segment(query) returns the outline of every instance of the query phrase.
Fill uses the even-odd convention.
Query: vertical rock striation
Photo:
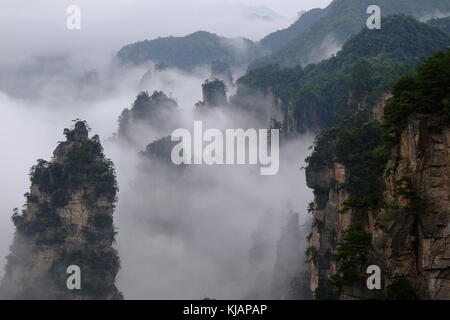
[[[450,299],[450,127],[442,127],[430,133],[429,128],[438,128],[439,118],[431,115],[421,115],[409,121],[406,128],[402,131],[399,143],[392,148],[386,170],[382,180],[384,187],[379,207],[369,210],[364,229],[371,237],[370,253],[361,267],[361,273],[369,265],[373,264],[381,266],[383,281],[383,288],[382,292],[370,291],[366,288],[364,279],[343,286],[341,292],[326,283],[339,272],[339,266],[335,258],[339,244],[343,242],[351,225],[360,220],[357,210],[348,208],[349,192],[342,188],[335,188],[335,183],[343,185],[346,179],[345,166],[337,162],[318,168],[309,168],[307,176],[308,185],[314,189],[315,195],[313,232],[310,237],[311,288],[318,298],[362,299],[406,297],[395,292],[397,286],[401,292],[410,291],[413,297],[425,299]]]
[[[369,227],[373,235],[374,255],[382,260],[386,272],[385,286],[389,287],[401,275],[411,275],[412,286],[416,288],[418,297],[432,299],[450,299],[450,127],[439,125],[441,119],[437,115],[423,115],[412,118],[401,133],[399,143],[393,147],[384,178],[386,188],[383,199],[386,206],[373,214]]]
[[[450,53],[439,52],[427,61],[413,74],[404,78],[396,85],[391,99],[384,102],[390,95],[384,94],[373,108],[352,116],[321,134],[318,139],[306,172],[308,186],[314,189],[315,200],[311,207],[314,221],[307,252],[311,263],[311,288],[317,299],[450,299],[450,99],[448,91],[450,83]],[[380,290],[370,290],[365,283],[368,278],[367,267],[372,265],[380,266],[382,284]],[[382,114],[381,125],[378,120]]]
[[[115,286],[115,277],[121,265],[116,250],[112,247],[116,233],[113,224],[113,213],[116,201],[117,187],[113,163],[105,158],[98,136],[89,137],[86,122],[77,121],[72,130],[65,129],[66,142],[60,142],[54,153],[52,161],[39,160],[37,165],[33,166],[30,173],[31,186],[25,206],[20,214],[16,208],[13,218],[16,231],[7,261],[5,275],[0,286],[0,297],[10,299],[122,299],[122,295]],[[72,265],[79,266],[81,273],[81,289],[68,290],[67,280],[71,274],[67,274],[67,268]]]

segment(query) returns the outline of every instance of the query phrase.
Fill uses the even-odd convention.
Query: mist
[[[115,66],[112,58],[122,46],[136,41],[170,35],[181,36],[199,30],[206,30],[227,37],[243,36],[255,40],[292,23],[298,11],[318,6],[316,1],[256,2],[218,1],[217,5],[200,0],[188,5],[199,9],[191,15],[185,15],[185,1],[171,1],[171,6],[160,2],[117,1],[112,5],[105,1],[78,1],[83,11],[82,30],[78,33],[65,29],[65,9],[73,1],[6,1],[2,6],[0,37],[8,40],[8,46],[3,47],[0,62],[0,103],[4,122],[0,128],[0,145],[7,155],[0,160],[0,190],[2,197],[0,204],[0,277],[11,245],[14,228],[11,218],[12,209],[25,203],[24,193],[30,188],[28,172],[39,158],[49,160],[58,142],[64,139],[63,128],[71,126],[73,119],[85,119],[92,129],[91,134],[99,134],[107,156],[113,160],[116,166],[120,190],[115,219],[118,235],[116,245],[123,265],[116,282],[126,298],[135,299],[273,298],[273,276],[277,263],[277,246],[288,216],[293,212],[299,213],[299,226],[308,223],[306,208],[312,197],[311,191],[306,187],[304,173],[301,168],[314,138],[309,135],[301,136],[280,148],[280,171],[276,176],[260,177],[258,167],[240,166],[189,167],[181,176],[149,166],[139,153],[150,143],[169,134],[150,127],[143,129],[140,139],[132,147],[113,138],[118,128],[118,118],[124,108],[129,108],[140,91],[160,90],[177,100],[182,126],[188,128],[194,123],[194,103],[202,99],[201,84],[210,74],[206,65],[189,73],[173,69],[155,72],[152,64],[131,68]],[[219,109],[203,118],[205,125],[213,128],[265,127],[247,115]],[[280,17],[269,20],[248,17],[246,8],[260,5],[272,7]],[[235,79],[245,72],[243,68],[232,72]],[[150,69],[152,76],[144,81],[144,76]],[[298,243],[300,252],[306,243]],[[255,97],[255,104],[260,103],[259,97]],[[231,86],[227,94],[234,94]]]
[[[118,277],[118,284],[128,298],[137,299],[147,298],[160,299],[196,299],[209,298],[222,299],[273,298],[271,289],[261,293],[261,274],[267,275],[262,283],[272,284],[277,252],[276,247],[289,212],[300,212],[300,225],[308,222],[306,207],[313,196],[304,183],[305,178],[301,167],[313,137],[304,136],[281,147],[280,172],[274,176],[260,176],[258,168],[250,166],[188,166],[182,169],[156,165],[143,157],[125,158],[117,145],[111,149],[118,168],[121,190],[116,221],[119,227],[118,246],[123,265]],[[208,127],[230,127],[231,120],[226,114],[214,115],[209,114],[203,123]],[[303,256],[302,243],[298,243],[298,255]],[[252,253],[253,247],[260,247],[256,258]],[[305,247],[307,234],[303,234],[302,242]],[[304,259],[296,262],[303,266]],[[265,232],[257,233],[262,228]]]
[[[336,39],[335,35],[329,34],[324,39],[318,46],[314,48],[309,55],[309,59],[307,60],[307,64],[311,64],[318,63],[323,60],[331,57],[335,54],[342,49],[343,43]]]
[[[107,61],[124,45],[147,39],[171,36],[184,36],[202,29],[228,38],[245,37],[255,41],[278,29],[286,28],[294,22],[299,11],[328,5],[332,0],[285,0],[281,1],[267,0],[256,1],[252,0],[192,0],[188,1],[180,0],[161,1],[117,0],[113,2],[106,0],[62,0],[58,1],[50,0],[29,1],[25,0],[3,0],[0,15],[0,39],[6,39],[8,45],[2,46],[0,66],[17,65],[29,60],[33,55],[53,55],[58,54],[73,55],[85,63],[98,65]],[[81,30],[71,31],[66,28],[67,7],[75,4],[81,8]],[[268,19],[255,19],[248,16],[254,13],[259,13],[262,5],[272,9],[274,14],[278,14],[280,18]]]
[[[22,206],[25,200],[23,195],[29,189],[28,171],[38,158],[50,159],[58,141],[63,139],[63,128],[71,125],[74,118],[86,119],[95,134],[100,134],[106,154],[116,165],[120,189],[118,206],[115,215],[115,224],[118,229],[117,247],[123,264],[116,283],[127,299],[200,299],[205,297],[220,298],[272,298],[270,286],[262,296],[256,296],[252,292],[259,291],[261,274],[266,275],[268,283],[272,282],[277,253],[276,244],[280,237],[284,221],[290,212],[299,212],[301,224],[308,222],[305,208],[313,196],[307,187],[301,166],[314,139],[310,136],[302,136],[281,148],[280,173],[269,177],[259,176],[259,168],[250,166],[231,166],[191,167],[184,169],[185,173],[179,176],[170,171],[145,166],[146,161],[138,153],[156,139],[169,135],[170,131],[162,132],[150,127],[143,128],[136,144],[128,145],[111,138],[118,129],[117,119],[123,109],[129,107],[140,90],[161,90],[172,95],[178,101],[182,127],[191,128],[194,119],[193,104],[201,99],[201,84],[207,76],[206,70],[200,69],[192,74],[174,70],[167,70],[154,74],[144,85],[141,80],[148,68],[130,69],[121,85],[105,93],[103,97],[76,99],[78,91],[63,90],[69,97],[59,106],[52,95],[45,95],[33,100],[0,95],[6,125],[1,127],[1,145],[10,155],[2,160],[1,173],[4,178],[0,186],[5,200],[1,202],[1,229],[0,256],[6,257],[14,230],[10,217],[13,208]],[[202,118],[206,127],[223,128],[262,126],[259,122],[243,113],[229,112],[219,109]],[[264,244],[256,264],[251,253],[252,247]],[[259,228],[265,228],[257,243],[253,237]],[[47,92],[58,92],[62,87],[52,87],[49,80]],[[113,84],[101,83],[94,88],[104,88]],[[2,270],[6,260],[1,259]],[[260,98],[255,98],[255,103],[260,103]]]
[[[442,12],[438,10],[436,10],[419,18],[420,21],[425,22],[426,22],[433,19],[438,19],[445,18],[450,16],[450,12]]]

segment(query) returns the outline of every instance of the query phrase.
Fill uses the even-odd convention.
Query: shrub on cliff
[[[388,102],[385,108],[385,112],[383,121],[383,125],[388,139],[393,142],[397,141],[401,132],[412,115],[435,113],[441,115],[441,125],[450,125],[450,51],[444,52],[440,51],[421,65],[415,73],[405,76],[396,84],[393,92],[393,96]]]

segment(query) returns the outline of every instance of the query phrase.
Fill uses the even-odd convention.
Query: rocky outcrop
[[[400,275],[408,275],[412,280],[412,285],[417,291],[418,297],[432,299],[450,299],[450,127],[439,125],[441,118],[430,115],[419,115],[410,120],[406,128],[402,131],[398,145],[393,148],[384,179],[386,188],[383,198],[386,208],[373,213],[369,227],[373,235],[374,255],[383,262],[385,285],[387,289]]]
[[[196,105],[197,109],[212,108],[221,106],[225,106],[227,103],[227,96],[226,91],[227,89],[224,81],[217,79],[213,79],[209,80],[206,80],[202,85],[203,101],[197,103]]]
[[[31,185],[30,192],[26,194],[27,202],[20,214],[17,209],[13,216],[16,231],[0,289],[0,297],[10,299],[121,299],[122,295],[115,286],[115,278],[121,264],[113,244],[116,233],[113,224],[113,213],[115,205],[117,188],[113,163],[104,157],[98,136],[89,138],[86,122],[77,121],[72,130],[65,129],[66,141],[60,143],[54,152],[53,160],[49,162],[40,159],[30,172]],[[66,284],[72,271],[68,266],[76,266],[80,268],[80,287],[71,287]]]
[[[334,294],[334,290],[324,287],[324,279],[329,279],[336,269],[335,263],[330,259],[336,248],[337,243],[343,236],[343,232],[348,227],[349,223],[347,218],[337,213],[344,208],[344,201],[349,198],[349,194],[345,190],[336,188],[336,183],[344,183],[345,177],[345,166],[339,163],[333,163],[330,167],[326,166],[316,170],[307,170],[306,175],[307,185],[314,190],[315,202],[313,205],[313,216],[312,231],[309,237],[309,248],[307,252],[311,268],[311,291],[315,293],[317,298],[332,298]]]
[[[441,116],[430,114],[420,114],[410,118],[395,144],[391,148],[382,181],[383,188],[378,205],[363,212],[355,205],[348,204],[351,197],[348,191],[343,187],[350,177],[344,165],[334,160],[332,155],[323,158],[330,161],[317,162],[307,170],[307,185],[314,189],[315,201],[312,207],[314,221],[312,232],[310,236],[308,253],[311,266],[311,289],[318,299],[450,299],[450,127],[443,125]],[[371,265],[377,265],[381,268],[382,286],[381,290],[369,290],[366,285],[366,268]],[[358,241],[350,244],[348,236],[350,229],[357,224],[361,225],[360,236],[367,236],[368,242],[365,246],[360,237]],[[349,267],[353,260],[348,257],[341,259],[345,249],[350,256],[353,250],[364,247],[364,259],[359,260]],[[351,278],[352,272],[361,276]]]
[[[392,94],[389,92],[387,92],[380,95],[373,109],[372,114],[373,118],[377,120],[381,120],[383,118],[385,105],[387,100],[392,97]]]
[[[387,101],[388,94],[384,94],[369,108],[363,109],[340,119],[334,126],[321,133],[317,139],[313,154],[308,158],[307,185],[314,189],[315,201],[310,206],[314,221],[309,243],[308,255],[311,262],[311,287],[317,299],[450,299],[450,100],[448,94],[450,53],[438,52],[419,67],[415,73],[405,77],[394,87],[392,97]]]
[[[153,136],[155,132],[162,132],[167,135],[174,127],[178,127],[179,123],[179,113],[177,101],[161,91],[155,91],[150,95],[146,90],[138,94],[131,108],[127,108],[123,110],[119,118],[119,126],[117,135],[119,139],[133,145],[138,145],[149,136]]]

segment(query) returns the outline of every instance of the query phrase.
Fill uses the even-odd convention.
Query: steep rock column
[[[411,287],[415,289],[417,296],[424,299],[450,299],[450,128],[440,125],[440,117],[429,115],[419,115],[415,118],[411,119],[400,135],[399,143],[393,147],[385,178],[386,191],[383,196],[386,206],[375,213],[372,227],[374,248],[381,258],[385,273],[385,290],[397,282],[401,276],[408,276]]]
[[[30,173],[31,186],[25,206],[20,214],[16,208],[13,218],[16,231],[10,253],[7,259],[6,271],[0,286],[0,297],[10,299],[122,299],[122,295],[115,286],[115,277],[121,265],[116,250],[112,247],[116,233],[113,224],[113,213],[116,201],[117,187],[113,163],[105,158],[98,136],[89,137],[86,123],[78,120],[72,130],[65,129],[66,142],[60,142],[54,153],[52,161],[39,160],[37,165],[33,166]],[[68,290],[67,279],[71,276],[67,272],[67,268],[72,265],[79,266],[81,273],[81,288]]]
[[[382,188],[378,205],[361,211],[347,203],[351,198],[348,192],[341,188],[349,179],[345,166],[335,161],[335,155],[324,143],[317,148],[318,152],[314,162],[310,164],[306,172],[308,186],[314,189],[315,201],[311,208],[313,215],[313,226],[309,241],[308,257],[311,263],[311,288],[317,299],[450,299],[450,130],[448,125],[442,125],[442,116],[431,114],[420,114],[410,119],[399,135],[398,142],[389,149],[388,161],[382,177]],[[366,262],[357,265],[355,270],[361,277],[351,282],[349,268],[339,290],[332,282],[342,273],[342,263],[338,263],[336,257],[345,253],[352,259],[352,251],[356,246],[363,247],[364,235],[368,236],[366,247]],[[381,268],[382,284],[381,290],[368,290],[364,278],[365,268],[370,265],[377,265]],[[361,230],[350,228],[358,223],[363,225]],[[358,242],[350,243],[348,236],[351,232],[354,242],[357,237]]]
[[[311,291],[314,292],[317,299],[332,299],[336,298],[337,293],[335,289],[329,286],[326,282],[332,274],[336,272],[336,267],[335,262],[330,258],[334,255],[337,244],[343,237],[343,232],[350,224],[349,215],[339,215],[338,212],[344,208],[344,201],[349,198],[349,193],[337,185],[345,183],[345,165],[335,162],[330,162],[314,168],[309,167],[306,173],[307,185],[314,190],[315,202],[311,204],[310,210],[312,211],[313,215],[312,231],[309,237],[309,246],[307,253],[311,268]]]
[[[222,80],[216,79],[212,79],[210,80],[206,80],[202,85],[203,101],[196,104],[196,107],[200,109],[205,108],[212,108],[227,105],[227,96],[226,91],[227,89],[225,84]]]

